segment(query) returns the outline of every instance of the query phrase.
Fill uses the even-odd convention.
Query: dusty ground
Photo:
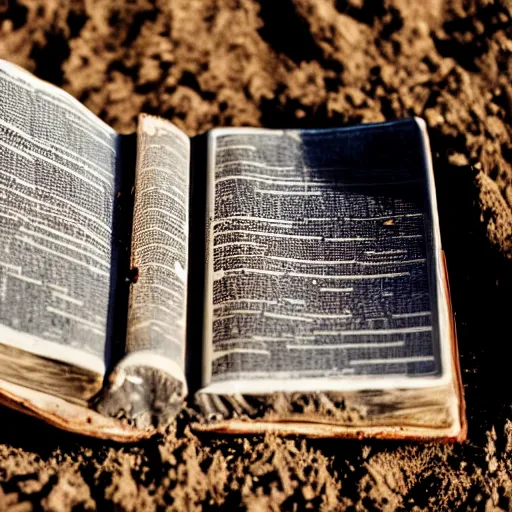
[[[512,307],[512,5],[509,0],[237,0],[0,0],[0,55],[65,88],[115,128],[130,132],[140,111],[163,115],[193,134],[219,125],[324,126],[418,115],[426,118],[432,139],[442,227],[457,320],[469,423],[469,442],[457,446],[293,440],[269,436],[244,438],[196,437],[188,431],[186,417],[168,435],[134,448],[105,445],[58,432],[2,408],[0,431],[0,510],[45,510],[91,509],[152,510],[156,508],[228,510],[239,504],[251,511],[284,509],[341,510],[512,510],[512,385],[510,360],[502,355],[512,341],[510,318]]]

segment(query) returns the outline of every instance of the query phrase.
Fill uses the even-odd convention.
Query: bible
[[[183,409],[187,395],[197,412],[192,426],[197,432],[302,434],[314,437],[367,437],[460,440],[465,438],[466,424],[455,331],[438,220],[433,172],[425,123],[418,119],[327,129],[216,128],[192,138],[163,118],[140,114],[135,135],[118,134],[67,93],[2,60],[0,70],[0,402],[68,431],[118,441],[137,441],[166,426]]]

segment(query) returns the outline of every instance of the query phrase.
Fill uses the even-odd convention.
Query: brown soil
[[[105,444],[68,435],[2,408],[0,432],[0,508],[19,511],[85,509],[152,510],[157,508],[230,510],[238,505],[251,511],[312,509],[317,510],[512,510],[512,390],[508,352],[512,298],[512,7],[510,0],[278,0],[0,0],[0,55],[65,88],[118,130],[132,131],[139,111],[161,115],[194,134],[219,125],[310,126],[329,126],[418,115],[426,118],[432,140],[443,240],[446,249],[458,331],[469,422],[469,442],[459,446],[382,442],[315,441],[274,437],[197,437],[188,430],[185,415],[167,435],[133,448]]]

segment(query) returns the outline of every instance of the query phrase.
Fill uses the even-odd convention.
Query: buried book
[[[118,441],[133,441],[149,436],[176,416],[190,392],[201,414],[193,426],[198,431],[253,433],[268,431],[315,436],[404,438],[462,440],[466,429],[456,342],[440,235],[428,138],[423,121],[416,119],[338,129],[312,130],[216,129],[190,139],[169,121],[141,114],[136,135],[118,135],[71,96],[5,61],[0,64],[0,402],[70,431]]]

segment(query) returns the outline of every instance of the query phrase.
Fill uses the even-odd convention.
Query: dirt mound
[[[240,504],[249,511],[310,509],[315,510],[509,510],[512,506],[512,397],[509,362],[501,353],[510,333],[509,318],[512,305],[512,9],[509,0],[459,0],[412,2],[405,0],[166,0],[110,1],[0,0],[0,55],[33,71],[39,76],[65,88],[116,129],[131,132],[139,111],[165,116],[192,135],[215,126],[322,127],[419,115],[427,121],[432,142],[443,239],[448,261],[458,331],[470,429],[468,442],[460,446],[293,440],[270,436],[241,438],[197,437],[188,431],[185,415],[167,435],[136,447],[108,446],[62,433],[4,409],[0,431],[0,508],[21,511],[42,508],[46,510],[90,509],[151,510],[159,508],[228,510]]]

